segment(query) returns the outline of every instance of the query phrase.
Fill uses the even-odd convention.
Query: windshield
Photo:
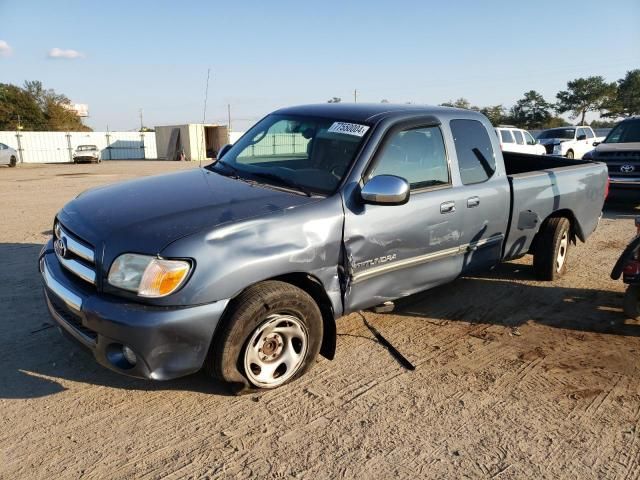
[[[293,189],[309,194],[316,193],[326,195],[335,191],[355,157],[369,129],[368,125],[334,121],[330,119],[289,115],[269,115],[254,126],[217,162],[207,167],[219,173]]]
[[[640,119],[638,120],[632,120],[619,123],[609,134],[606,138],[603,143],[627,143],[640,142]]]
[[[573,139],[575,135],[575,129],[571,128],[564,129],[555,129],[542,132],[539,134],[538,139],[553,139],[557,138],[564,139]]]
[[[98,148],[94,145],[82,145],[77,147],[77,151],[98,150],[96,149]]]

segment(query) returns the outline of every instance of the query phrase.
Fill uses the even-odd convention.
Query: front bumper
[[[610,182],[610,188],[623,189],[635,189],[640,190],[640,176],[636,177],[632,177],[628,176],[622,177],[610,176],[609,180]]]
[[[190,307],[156,307],[139,304],[118,297],[101,294],[92,289],[81,286],[59,263],[55,254],[45,246],[40,255],[39,264],[44,284],[45,297],[50,314],[63,330],[80,343],[91,350],[98,363],[114,371],[133,377],[166,380],[196,372],[202,368],[216,327],[225,310],[228,300]],[[122,355],[122,346],[127,346],[135,352],[137,360],[133,366]]]

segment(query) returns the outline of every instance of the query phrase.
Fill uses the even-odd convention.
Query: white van
[[[543,155],[546,153],[545,147],[539,144],[528,131],[510,126],[500,126],[494,130],[496,130],[501,147],[503,151]]]

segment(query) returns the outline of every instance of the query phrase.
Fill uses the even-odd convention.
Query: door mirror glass
[[[218,153],[217,158],[217,159],[221,159],[224,155],[225,154],[231,149],[232,145],[231,144],[227,144],[223,146]]]
[[[361,196],[364,202],[369,204],[384,205],[401,205],[408,202],[410,194],[410,186],[406,179],[392,175],[379,175],[374,177],[365,184],[361,191]]]

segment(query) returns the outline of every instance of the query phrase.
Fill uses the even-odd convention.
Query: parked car
[[[101,163],[101,157],[100,152],[96,145],[79,145],[75,150],[73,154],[73,159],[74,163]]]
[[[540,143],[545,147],[547,154],[564,156],[570,159],[581,159],[585,153],[593,149],[595,143],[602,141],[603,137],[596,137],[595,133],[591,127],[587,126],[581,126],[577,127],[562,127],[545,130],[540,133],[537,138]]]
[[[608,166],[612,197],[627,197],[640,201],[640,117],[633,117],[625,120],[616,125],[607,136],[602,143],[597,144],[596,148],[586,154],[584,158],[596,161],[605,162]]]
[[[495,129],[498,136],[502,151],[516,152],[521,153],[526,153],[538,155],[544,155],[546,151],[545,147],[539,144],[529,132],[525,130],[510,126],[500,126]]]
[[[18,154],[16,150],[6,145],[7,144],[0,143],[0,165],[8,165],[11,167],[16,167],[18,159]]]
[[[64,331],[91,350],[99,363],[115,371],[132,376],[163,380],[190,374],[201,369],[238,390],[277,387],[305,373],[319,352],[332,359],[336,345],[336,319],[351,312],[391,303],[397,299],[451,281],[461,275],[492,268],[499,262],[533,254],[533,267],[539,279],[552,280],[565,273],[570,245],[576,238],[584,242],[598,225],[607,186],[606,165],[501,151],[489,120],[478,112],[453,108],[394,105],[325,104],[281,109],[261,120],[234,144],[223,147],[216,162],[205,167],[106,186],[84,192],[64,206],[54,220],[54,234],[38,256],[50,314]],[[272,148],[283,132],[292,137]],[[294,148],[306,141],[306,148]]]

